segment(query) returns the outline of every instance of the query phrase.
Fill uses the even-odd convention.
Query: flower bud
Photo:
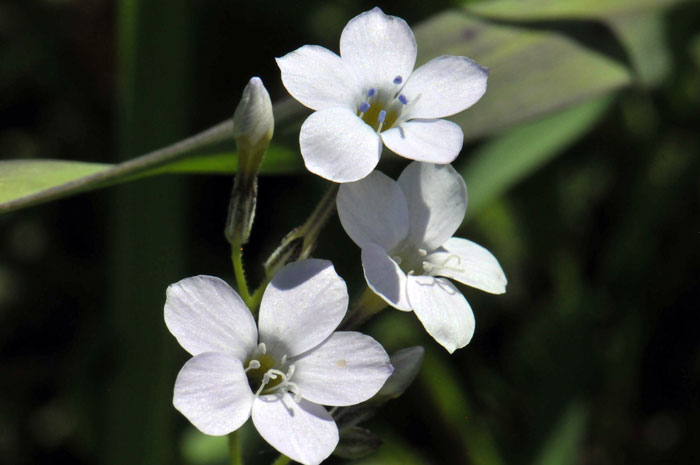
[[[245,244],[248,240],[254,219],[257,196],[257,173],[274,131],[274,121],[270,97],[259,77],[252,77],[244,90],[241,100],[234,113],[233,122],[233,132],[237,147],[238,165],[229,207],[225,233],[227,240],[232,244]]]
[[[254,167],[256,172],[263,155],[272,137],[274,129],[274,122],[272,106],[270,97],[260,78],[252,77],[246,86],[241,99],[234,113],[233,121],[234,125],[233,132],[240,158],[252,155],[259,155],[258,165]],[[255,162],[256,160],[239,160],[239,165],[242,161],[249,162]],[[252,151],[257,153],[249,153]]]
[[[410,385],[414,380],[418,374],[423,361],[425,351],[420,345],[399,350],[390,356],[391,363],[394,368],[393,372],[379,392],[368,402],[374,402],[381,404],[389,400],[400,396]]]

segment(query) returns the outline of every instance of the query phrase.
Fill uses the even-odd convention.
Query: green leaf
[[[17,198],[24,197],[51,187],[67,183],[79,178],[89,176],[110,169],[113,165],[107,164],[89,163],[55,160],[12,160],[8,161],[0,161],[0,205]]]
[[[651,86],[659,84],[670,72],[671,64],[670,50],[667,43],[665,33],[665,25],[662,15],[665,10],[674,5],[682,3],[687,0],[506,0],[472,3],[467,10],[485,18],[506,21],[542,21],[579,20],[598,21],[607,25],[624,47],[631,63],[634,67],[639,81],[642,85]]]
[[[504,20],[538,20],[587,19],[600,20],[615,16],[650,10],[656,10],[680,3],[685,0],[496,0],[472,3],[466,8],[470,11],[489,18]]]
[[[624,46],[635,69],[640,84],[648,87],[652,87],[662,82],[671,71],[671,61],[670,50],[666,38],[666,30],[664,20],[660,13],[651,11],[611,18],[608,22],[609,26],[615,33]]]
[[[465,55],[490,68],[488,89],[484,97],[471,108],[451,118],[463,128],[466,141],[501,131],[505,128],[551,113],[615,90],[632,82],[630,71],[622,64],[606,56],[581,45],[576,41],[559,32],[535,30],[512,25],[494,24],[470,16],[463,11],[448,11],[429,20],[416,30],[416,34],[422,58],[442,54]]]
[[[463,175],[468,188],[469,199],[468,214],[472,215],[561,152],[590,129],[610,105],[611,98],[603,97],[564,110],[534,122],[519,126],[493,139],[479,147],[466,162],[457,168]]]

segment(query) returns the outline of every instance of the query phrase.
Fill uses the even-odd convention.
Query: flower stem
[[[341,330],[349,330],[356,329],[376,314],[388,306],[386,302],[374,293],[370,288],[366,288],[362,295],[355,305],[350,310],[341,324],[338,329]]]
[[[243,300],[252,311],[251,302],[251,298],[246,279],[242,259],[242,246],[239,240],[231,244],[231,256],[233,264],[235,276],[239,292]]]
[[[253,312],[255,315],[258,309],[261,302],[262,296],[265,289],[271,278],[266,276],[263,282],[259,286],[252,294],[250,297],[249,307]]]
[[[267,277],[271,279],[282,267],[289,263],[305,259],[311,255],[321,231],[329,219],[336,210],[336,196],[339,188],[339,184],[333,183],[323,196],[303,225],[295,228],[284,237],[279,247],[269,256],[264,265]]]
[[[229,448],[230,460],[230,465],[243,465],[241,450],[241,445],[240,438],[238,430],[233,432],[228,435]]]
[[[291,459],[288,457],[282,454],[273,462],[273,464],[271,465],[285,465],[289,464]]]

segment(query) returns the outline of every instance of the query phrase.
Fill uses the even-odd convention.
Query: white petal
[[[292,96],[304,105],[315,110],[337,106],[351,106],[355,100],[362,93],[362,88],[354,73],[339,56],[323,47],[312,45],[306,45],[276,60],[281,72],[281,78],[285,87]]]
[[[291,361],[295,366],[295,373],[292,380],[299,388],[302,397],[315,403],[332,406],[344,406],[357,404],[368,399],[378,392],[393,371],[388,355],[379,343],[371,337],[357,332],[335,332],[322,344],[311,351],[304,354],[297,360]]]
[[[406,293],[406,275],[396,262],[388,255],[386,250],[375,244],[367,243],[362,250],[362,261],[365,277],[368,285],[371,289],[391,306],[403,311],[410,311],[411,309]]]
[[[167,287],[164,315],[167,327],[183,348],[193,355],[211,351],[230,353],[243,361],[257,345],[257,330],[253,316],[238,294],[223,280],[210,276],[197,276],[184,279]]]
[[[396,181],[378,171],[374,171],[363,179],[352,183],[347,183],[340,186],[336,201],[339,218],[346,232],[355,243],[361,247],[368,243],[378,244],[387,250],[391,250],[407,235],[409,226],[407,205],[403,192]]]
[[[430,274],[448,277],[465,284],[493,294],[500,294],[505,293],[507,280],[501,266],[491,252],[479,245],[466,239],[453,237],[447,240],[442,247],[426,257],[427,261],[435,266]]]
[[[408,78],[415,64],[417,49],[414,35],[407,23],[401,18],[385,15],[380,8],[376,7],[370,11],[362,13],[348,22],[341,35],[340,42],[340,55],[350,68],[354,70],[365,86],[374,87],[390,85],[397,76],[401,76],[404,83]],[[401,88],[397,84],[396,91]]]
[[[460,126],[450,121],[439,119],[428,119],[426,120],[415,120],[404,122],[397,126],[381,133],[382,139],[387,148],[403,157],[419,161],[442,164],[451,163],[460,153],[463,143],[463,133]]]
[[[467,301],[454,285],[444,278],[436,278],[429,276],[408,276],[408,296],[411,306],[428,333],[440,344],[451,353],[469,343],[473,335],[475,327],[474,315]]]
[[[401,92],[408,98],[409,102],[418,99],[410,111],[410,118],[442,118],[462,111],[476,103],[484,94],[487,86],[488,70],[467,57],[445,55],[436,58],[415,70]]]
[[[335,107],[316,111],[305,120],[300,131],[300,148],[306,167],[309,171],[334,182],[349,182],[361,179],[368,175],[376,166],[380,157],[382,146],[379,136],[370,126],[365,123],[350,109],[342,107]]]
[[[466,212],[467,198],[466,186],[461,176],[449,165],[436,165],[424,163],[412,162],[402,173],[398,181],[407,199],[409,212],[410,230],[409,235],[412,243],[429,251],[441,246],[445,241],[451,237],[460,225]]]
[[[173,404],[192,424],[205,434],[217,436],[224,435],[236,430],[250,417],[254,396],[249,386],[241,361],[229,354],[208,352],[196,356],[189,360],[180,371],[175,382]]]
[[[324,407],[302,399],[298,404],[289,393],[282,396],[274,395],[261,396],[255,399],[252,410],[253,423],[260,434],[266,441],[281,453],[300,463],[307,465],[318,465],[332,453],[338,443],[339,435],[337,427],[333,419]]]
[[[276,355],[293,357],[318,345],[332,333],[345,316],[348,304],[347,284],[336,273],[330,260],[308,259],[287,265],[275,275],[265,291],[261,303],[259,318],[260,341],[265,343],[269,351]]]

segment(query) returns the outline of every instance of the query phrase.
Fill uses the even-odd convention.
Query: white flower
[[[469,107],[479,100],[486,90],[488,71],[469,58],[449,55],[440,56],[413,71],[417,53],[415,37],[404,19],[386,15],[377,7],[350,20],[343,31],[340,40],[340,56],[320,46],[306,45],[277,60],[283,84],[292,96],[304,105],[316,111],[303,123],[300,134],[300,149],[308,170],[334,182],[350,182],[364,178],[375,168],[379,160],[383,145],[399,155],[415,160],[443,164],[452,162],[462,149],[463,133],[459,126],[441,118],[455,114]]]
[[[359,403],[373,396],[382,386],[392,371],[388,356],[380,344],[370,337],[356,332],[333,332],[347,311],[348,296],[345,283],[335,272],[330,261],[306,260],[289,265],[280,271],[266,288],[261,304],[258,329],[252,315],[236,292],[221,279],[209,276],[199,276],[185,279],[168,287],[165,308],[165,324],[184,349],[194,356],[180,370],[175,385],[173,403],[201,432],[212,435],[224,435],[236,430],[250,417],[262,437],[280,452],[303,464],[318,464],[332,453],[338,442],[338,429],[332,417],[322,405],[345,406]]]
[[[357,182],[341,185],[337,199],[338,212],[342,225],[350,237],[362,250],[361,254],[365,277],[369,287],[390,305],[402,311],[414,311],[430,335],[450,352],[466,345],[472,338],[475,324],[472,310],[464,297],[446,277],[493,294],[504,293],[507,280],[497,260],[488,250],[466,239],[451,237],[460,225],[466,212],[467,194],[464,179],[449,165],[438,165],[413,162],[403,172],[397,182],[377,171]]]

